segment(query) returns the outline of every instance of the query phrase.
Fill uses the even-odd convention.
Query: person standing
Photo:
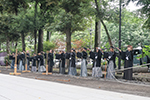
[[[115,61],[117,53],[114,51],[114,47],[112,45],[110,48],[110,52],[104,52],[104,59],[105,57],[108,62],[107,72],[106,77],[108,79],[114,79],[115,75],[115,71],[116,65]]]
[[[36,72],[37,70],[36,65],[37,57],[35,53],[34,52],[33,57],[30,57],[30,61],[32,61],[32,66],[31,70],[32,72]]]
[[[13,53],[9,55],[9,60],[12,60],[11,65],[11,69],[14,69],[15,59],[14,55],[15,57],[15,53]]]
[[[102,53],[99,47],[97,49],[96,47],[96,52],[95,52],[90,51],[89,55],[90,53],[90,58],[94,60],[93,61],[94,67],[92,69],[92,76],[95,77],[99,78],[102,77],[102,73],[101,64]],[[89,50],[89,49],[88,48],[88,50]]]
[[[23,52],[20,52],[19,58],[20,62],[19,63],[19,69],[20,71],[24,70],[24,66],[23,61],[25,58],[25,56]]]
[[[61,60],[60,65],[60,74],[65,74],[65,60],[66,56],[65,58],[65,53],[66,52],[62,51],[60,57]]]
[[[59,68],[59,74],[60,72],[61,59],[61,51],[58,51],[60,52],[55,54],[55,59],[57,59],[59,63],[59,66],[58,64]],[[54,53],[55,53],[55,52],[54,51]]]
[[[54,56],[53,55],[53,50],[50,50],[49,54],[48,55],[48,72],[53,72],[54,61],[53,60]]]
[[[133,47],[130,45],[127,46],[127,50],[128,51],[124,52],[118,48],[116,48],[120,51],[122,60],[126,61],[124,63],[124,69],[125,67],[123,79],[130,80],[132,80],[132,68],[129,67],[133,67]],[[126,68],[130,68],[131,69],[126,69]]]
[[[84,47],[83,49],[81,59],[82,57],[81,64],[81,72],[80,76],[85,77],[87,76],[87,60],[86,62],[87,56],[88,56],[86,50],[87,52],[87,48]]]
[[[19,63],[20,57],[19,51],[16,55],[17,55],[17,68],[19,71],[19,65],[20,61]]]
[[[75,57],[76,53],[75,55],[75,51],[76,50],[72,49],[70,54],[69,63],[69,73],[68,74],[73,76],[77,76],[75,75],[77,74],[75,61],[76,61]]]
[[[38,72],[42,72],[46,71],[46,69],[44,65],[44,60],[43,55],[40,54],[42,53],[38,53],[38,55],[37,59],[39,63],[38,64]]]

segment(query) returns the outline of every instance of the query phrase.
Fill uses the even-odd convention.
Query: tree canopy
[[[35,52],[46,51],[49,49],[47,45],[55,50],[59,46],[54,46],[56,42],[66,42],[66,51],[69,52],[73,46],[75,48],[80,46],[83,47],[92,47],[94,50],[94,43],[98,41],[95,40],[96,32],[96,22],[100,21],[102,25],[100,29],[101,33],[101,40],[100,40],[102,48],[108,48],[110,44],[118,48],[119,28],[119,0],[18,0],[1,0],[0,5],[0,43],[4,45],[6,43],[7,51],[11,48],[15,48],[19,47],[23,50],[33,49],[31,50]],[[148,45],[150,41],[149,33],[150,27],[150,7],[149,9],[150,2],[149,0],[122,0],[122,32],[121,36],[122,42],[122,49],[124,49],[124,46],[131,44],[134,47]],[[125,5],[128,5],[129,2],[136,2],[136,4],[142,6],[141,9],[134,12],[131,12],[127,10]],[[51,41],[46,42],[48,39]]]

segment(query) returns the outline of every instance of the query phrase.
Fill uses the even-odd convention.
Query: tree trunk
[[[107,36],[110,46],[113,46],[113,44],[112,44],[110,36],[106,26],[104,22],[103,21],[102,19],[101,22],[103,25],[106,32]]]
[[[38,2],[39,1],[35,0],[35,7],[34,11],[35,9],[34,14],[34,53],[37,53],[37,27],[36,22],[37,10],[37,6]]]
[[[101,47],[101,23],[102,22],[98,21],[98,47]]]
[[[47,36],[46,41],[49,41],[49,31],[47,31]]]
[[[17,47],[18,43],[16,41],[15,46],[15,50]]]
[[[22,46],[22,51],[25,51],[25,45],[26,47],[25,42],[25,37],[23,31],[21,34]]]
[[[101,35],[101,24],[99,20],[98,22],[96,18],[95,23],[95,41],[94,50],[96,53],[96,47],[100,47],[100,43]]]
[[[6,46],[7,54],[11,53],[10,52],[9,43],[9,38],[7,38]]]
[[[98,30],[97,32],[98,28],[98,23],[96,18],[95,23],[95,43],[94,48],[94,52],[96,52],[96,47],[98,47]]]
[[[46,41],[49,41],[50,43],[51,32],[47,31],[47,37]]]
[[[67,52],[71,52],[71,29],[69,27],[66,31],[66,48]],[[66,61],[68,70],[69,72],[69,60],[67,58]]]
[[[70,52],[71,50],[71,29],[68,28],[66,31],[66,48],[67,52]]]
[[[34,53],[37,53],[37,32],[38,31],[34,30]]]
[[[11,48],[14,48],[14,41],[12,41],[11,44]]]
[[[43,30],[41,29],[39,29],[38,40],[38,52],[44,51],[43,50]]]
[[[96,8],[96,10],[98,14],[98,16],[102,24],[103,25],[106,32],[107,36],[110,46],[113,46],[111,40],[108,30],[105,24],[101,18],[100,15],[100,13],[98,5],[97,0],[95,0]]]

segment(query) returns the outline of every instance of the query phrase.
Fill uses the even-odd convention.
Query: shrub
[[[51,49],[55,49],[56,48],[56,44],[53,42],[45,41],[43,44],[43,51],[49,51]]]

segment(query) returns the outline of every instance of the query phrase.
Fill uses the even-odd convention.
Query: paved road
[[[0,100],[150,100],[150,98],[149,97],[145,97],[127,94],[113,92],[102,90],[94,89],[83,87],[70,85],[52,82],[40,80],[31,79],[15,76],[0,74]]]

